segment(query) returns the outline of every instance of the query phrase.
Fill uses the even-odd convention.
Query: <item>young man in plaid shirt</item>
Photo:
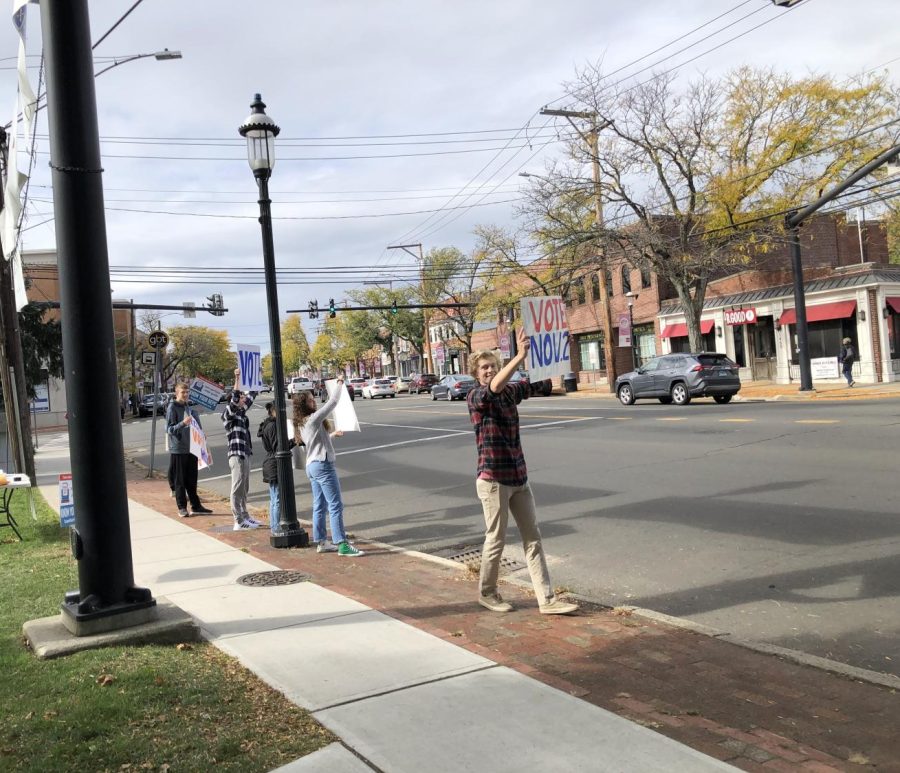
[[[508,380],[527,356],[530,342],[521,327],[517,332],[518,354],[503,367],[494,351],[475,352],[470,358],[471,372],[479,385],[470,392],[467,399],[471,421],[475,427],[478,460],[476,489],[483,508],[486,530],[481,563],[479,604],[494,612],[509,612],[514,608],[500,596],[497,589],[500,561],[504,547],[509,514],[512,513],[522,537],[527,563],[541,614],[570,614],[578,609],[576,604],[558,599],[553,592],[536,518],[534,499],[527,478],[527,471],[519,435],[519,419],[516,405],[530,396],[530,385],[522,381],[510,384]]]
[[[235,381],[230,400],[222,414],[222,419],[226,430],[229,466],[231,471],[231,507],[235,522],[234,531],[258,528],[261,524],[250,515],[247,509],[247,495],[249,487],[250,469],[250,459],[252,448],[247,411],[253,403],[252,395],[240,392],[240,368],[235,370]]]

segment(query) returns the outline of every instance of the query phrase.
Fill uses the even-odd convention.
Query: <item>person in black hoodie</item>
[[[842,348],[839,357],[842,367],[842,372],[847,381],[849,387],[853,387],[855,383],[852,374],[853,365],[856,359],[856,353],[851,338],[845,337],[842,341]]]
[[[269,522],[272,533],[276,533],[280,518],[280,493],[278,483],[276,454],[278,450],[277,417],[274,403],[266,403],[267,418],[260,424],[257,435],[261,439],[266,455],[261,468],[264,483],[268,483],[270,496]],[[288,448],[294,448],[295,440],[290,436],[288,443]]]

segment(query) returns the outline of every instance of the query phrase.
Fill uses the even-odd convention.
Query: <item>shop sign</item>
[[[742,325],[755,323],[758,315],[754,308],[746,309],[726,310],[724,313],[724,320],[727,325]]]

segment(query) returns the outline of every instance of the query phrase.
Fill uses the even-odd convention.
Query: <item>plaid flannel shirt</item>
[[[467,400],[471,420],[475,428],[477,452],[477,478],[495,481],[508,486],[519,486],[527,483],[527,470],[520,440],[517,404],[529,397],[530,390],[526,382],[507,383],[501,392],[493,393],[488,386],[478,386],[469,393]]]
[[[239,407],[239,399],[233,395],[231,399],[227,404],[221,416],[225,427],[228,447],[228,457],[237,456],[243,458],[249,457],[252,453],[252,446],[249,428],[250,421],[247,412],[254,401],[250,394],[244,394],[246,401],[244,408]]]

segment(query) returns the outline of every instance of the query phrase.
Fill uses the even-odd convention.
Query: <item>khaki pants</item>
[[[486,530],[482,556],[480,576],[480,593],[485,596],[496,594],[501,556],[504,548],[509,515],[511,512],[521,535],[528,567],[538,603],[542,606],[553,601],[554,597],[542,545],[540,532],[537,525],[533,494],[528,483],[521,486],[508,486],[493,481],[477,479],[476,490],[483,507]]]

